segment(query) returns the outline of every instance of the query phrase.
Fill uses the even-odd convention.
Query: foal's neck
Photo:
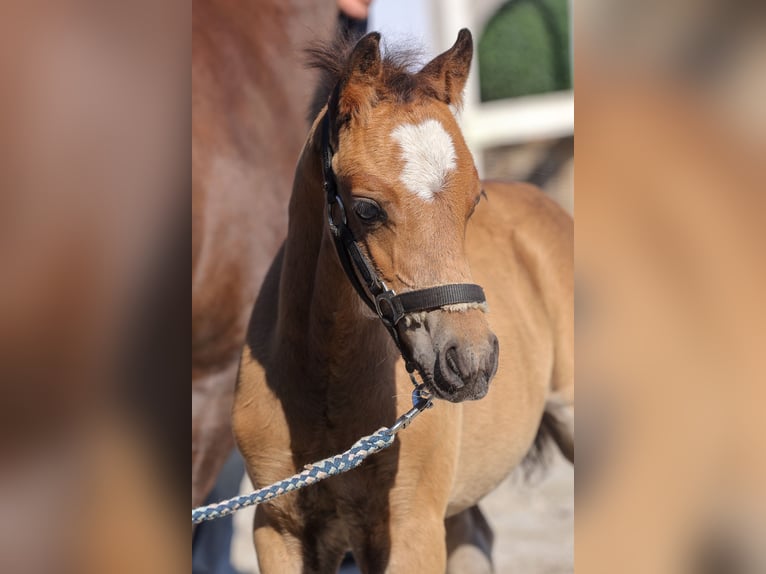
[[[391,372],[400,355],[381,322],[369,313],[341,267],[327,224],[317,120],[312,129],[297,166],[289,213],[289,224],[280,281],[279,314],[277,337],[287,356],[306,358],[323,383],[336,385],[367,380],[374,381]]]

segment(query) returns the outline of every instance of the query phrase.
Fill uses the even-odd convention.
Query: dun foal
[[[256,488],[291,475],[306,464],[341,451],[409,409],[412,386],[394,337],[437,400],[389,449],[373,456],[361,468],[257,507],[254,538],[262,572],[334,572],[349,548],[363,572],[445,572],[452,549],[470,540],[479,502],[525,457],[544,421],[564,453],[573,459],[573,428],[550,416],[554,407],[572,414],[573,376],[572,220],[538,190],[526,185],[481,183],[452,111],[459,107],[472,56],[471,34],[463,29],[453,47],[413,74],[393,55],[380,56],[379,34],[368,34],[346,55],[328,51],[314,53],[333,87],[328,103],[317,116],[297,166],[289,213],[288,238],[271,266],[255,306],[241,362],[233,416],[235,436]],[[323,180],[329,170],[357,248],[387,288],[400,294],[446,284],[477,283],[484,288],[490,312],[477,300],[411,313],[395,324],[392,335],[355,289],[340,262],[328,220]],[[331,150],[331,164],[323,168],[323,151]],[[337,205],[330,216],[338,222]]]

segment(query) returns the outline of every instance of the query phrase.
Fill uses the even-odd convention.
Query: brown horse
[[[363,572],[444,572],[453,549],[471,540],[471,528],[477,521],[477,502],[526,457],[542,424],[548,422],[561,449],[573,460],[573,428],[554,420],[551,411],[573,406],[573,224],[569,216],[533,186],[481,182],[452,111],[460,105],[472,55],[471,34],[463,29],[454,46],[414,74],[394,51],[381,57],[378,34],[369,34],[346,52],[331,48],[314,53],[333,89],[326,107],[318,114],[298,162],[290,205],[288,238],[271,266],[255,306],[240,366],[233,416],[235,437],[257,488],[292,474],[306,464],[348,448],[358,438],[390,423],[409,407],[412,386],[396,344],[379,318],[365,306],[339,261],[326,213],[322,156],[326,148],[335,150],[330,166],[357,245],[376,275],[399,294],[451,283],[478,283],[484,287],[490,312],[476,304],[453,305],[408,315],[393,328],[405,355],[415,366],[438,401],[399,436],[393,447],[374,456],[360,468],[257,508],[254,538],[262,572],[326,572],[336,570],[345,550],[351,549]]]
[[[334,0],[303,0],[289,4],[275,0],[193,0],[192,109],[192,507],[203,503],[233,445],[230,417],[239,354],[244,340],[248,318],[261,281],[283,238],[287,223],[286,210],[296,157],[300,152],[306,127],[305,110],[310,99],[313,76],[300,65],[300,49],[310,39],[329,34],[336,15]]]

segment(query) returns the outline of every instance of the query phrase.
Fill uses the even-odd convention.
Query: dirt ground
[[[515,473],[482,501],[481,506],[495,534],[493,557],[497,574],[560,574],[574,572],[574,468],[555,452],[546,471],[525,480],[520,473]],[[232,546],[232,564],[244,574],[258,573],[251,535],[251,528],[254,509],[246,509],[234,515],[234,540]],[[241,491],[250,491],[249,481],[244,479]],[[343,574],[358,572],[354,567],[342,569]]]
[[[574,467],[556,453],[544,475],[527,480],[517,474],[513,475],[498,488],[484,499],[480,505],[495,533],[495,543],[493,557],[497,574],[558,574],[574,572]]]

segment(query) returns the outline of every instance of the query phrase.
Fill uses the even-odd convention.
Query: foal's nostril
[[[486,394],[490,381],[493,377],[497,368],[498,342],[494,334],[489,333],[485,339],[474,340],[460,339],[446,341],[440,353],[436,346],[436,359],[433,372],[435,385],[442,390],[448,400],[458,402],[467,398],[477,399],[482,397]]]
[[[447,366],[453,373],[459,377],[461,376],[460,370],[457,363],[458,359],[456,347],[453,346],[448,349],[445,354],[445,358]]]

